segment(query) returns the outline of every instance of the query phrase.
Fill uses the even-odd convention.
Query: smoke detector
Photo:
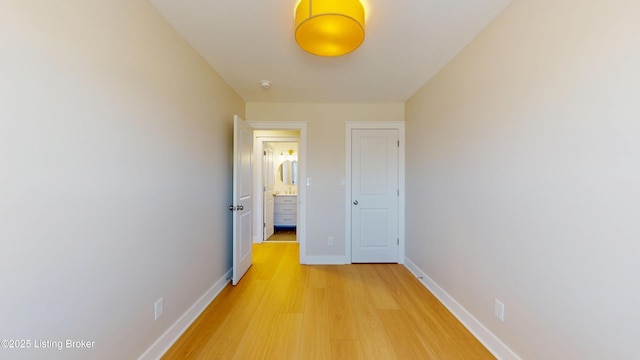
[[[261,80],[260,82],[260,86],[264,89],[269,89],[271,86],[272,85],[270,81],[268,80]]]

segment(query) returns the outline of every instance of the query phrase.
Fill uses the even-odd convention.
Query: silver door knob
[[[354,205],[358,205],[360,203],[356,200],[354,200],[353,203]]]
[[[230,211],[234,211],[235,209],[234,205],[230,205],[229,208]]]
[[[244,209],[243,205],[239,205],[238,207],[237,205],[237,210],[241,210],[240,211]]]

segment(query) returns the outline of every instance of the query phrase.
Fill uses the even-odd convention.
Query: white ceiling
[[[513,0],[362,0],[366,13],[365,40],[361,47],[354,52],[341,57],[328,58],[311,55],[299,48],[294,39],[293,13],[298,0],[148,0],[246,102],[404,102],[463,48]],[[262,89],[258,82],[263,79],[270,80],[273,85],[269,90]]]

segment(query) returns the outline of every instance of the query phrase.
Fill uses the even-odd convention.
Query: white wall
[[[634,0],[552,1],[518,0],[449,64],[407,102],[407,256],[523,359],[636,359],[640,351],[638,325],[640,321],[640,95],[640,2]],[[493,298],[502,300],[507,308],[504,324],[493,317]]]
[[[50,349],[9,350],[0,348],[0,358],[95,359],[132,359],[140,355],[231,267],[229,204],[231,200],[232,114],[243,114],[244,103],[144,0],[95,1],[91,0],[38,1],[2,1],[0,16],[0,249],[0,339],[60,340],[95,340],[95,349],[78,351]],[[153,302],[164,296],[164,315],[157,321],[153,320]]]
[[[404,105],[400,103],[381,104],[317,103],[247,103],[246,112],[248,121],[308,121],[307,160],[307,177],[312,177],[312,184],[307,191],[307,205],[306,256],[345,256],[345,221],[344,204],[345,188],[340,183],[340,177],[345,177],[345,121],[400,121],[404,119]],[[336,238],[332,246],[327,245],[327,239],[330,235]],[[300,184],[305,185],[306,181],[302,178]]]

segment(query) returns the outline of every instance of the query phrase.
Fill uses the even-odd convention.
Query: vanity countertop
[[[283,197],[287,196],[290,197],[297,196],[297,194],[274,194],[274,196]]]

